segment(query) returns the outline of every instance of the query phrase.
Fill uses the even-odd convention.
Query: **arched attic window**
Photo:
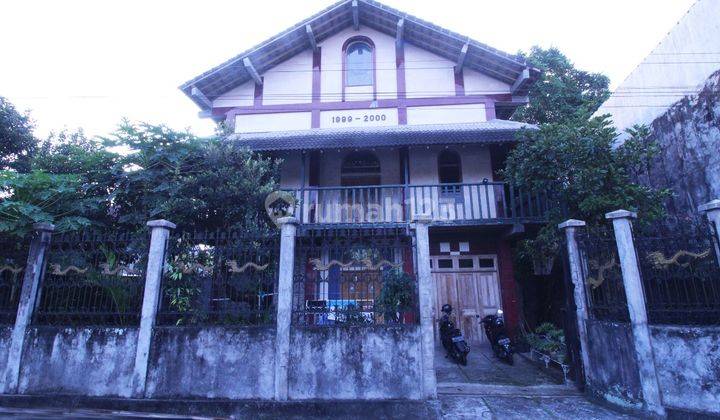
[[[344,53],[345,77],[345,86],[349,87],[362,86],[372,86],[374,83],[374,46],[371,40],[365,37],[355,37],[346,41],[343,49]]]

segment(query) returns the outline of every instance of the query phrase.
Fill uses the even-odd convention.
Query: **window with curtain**
[[[346,52],[346,86],[367,86],[373,84],[373,64],[372,49],[371,45],[364,41],[355,41],[348,45]]]

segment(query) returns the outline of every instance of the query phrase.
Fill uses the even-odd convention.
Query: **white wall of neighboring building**
[[[609,99],[601,106],[595,115],[610,114],[617,128],[621,131],[636,124],[648,124],[661,115],[673,104],[687,95],[698,92],[708,77],[720,68],[720,0],[699,0],[658,45],[618,87]]]

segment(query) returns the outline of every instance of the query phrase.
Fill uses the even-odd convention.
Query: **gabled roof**
[[[231,134],[225,139],[253,150],[262,151],[333,149],[386,147],[416,145],[470,144],[491,144],[516,142],[516,133],[522,129],[537,130],[535,125],[517,122],[500,120],[492,120],[483,122],[471,123],[436,124],[346,128],[314,129],[291,131]]]
[[[305,26],[310,25],[315,41],[319,43],[331,36],[352,25],[362,25],[395,37],[399,20],[404,19],[402,35],[403,40],[452,61],[457,60],[464,45],[468,46],[464,61],[464,66],[514,86],[514,95],[526,95],[529,88],[539,76],[539,70],[528,67],[522,58],[498,50],[433,24],[384,5],[374,0],[342,0],[260,44],[244,52],[183,84],[180,89],[206,111],[210,108],[208,102],[197,95],[192,95],[193,88],[197,89],[210,101],[253,78],[242,61],[248,57],[257,72],[261,74],[306,49],[313,48]]]

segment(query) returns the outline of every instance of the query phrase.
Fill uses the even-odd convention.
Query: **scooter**
[[[467,365],[467,354],[469,353],[470,349],[460,331],[455,325],[451,317],[452,307],[450,304],[444,304],[442,308],[443,315],[440,320],[440,333],[441,341],[447,353],[447,356],[451,358],[456,362],[464,366]]]
[[[504,322],[502,310],[498,310],[496,315],[487,315],[481,320],[487,337],[491,344],[495,356],[511,365],[514,363],[513,356],[513,349],[511,341],[507,334]]]

